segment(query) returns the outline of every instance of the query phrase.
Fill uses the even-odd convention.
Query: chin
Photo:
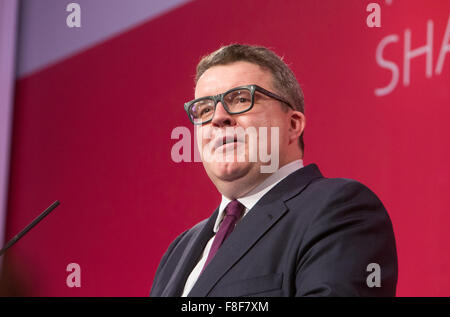
[[[214,163],[214,165],[210,167],[210,171],[214,176],[214,177],[223,181],[232,181],[244,177],[248,173],[251,168],[251,164],[247,162],[222,162],[218,163]]]

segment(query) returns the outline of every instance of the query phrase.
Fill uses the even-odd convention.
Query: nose
[[[229,114],[223,106],[222,102],[219,101],[216,106],[215,112],[213,118],[211,122],[213,126],[221,127],[224,126],[231,126],[236,124],[235,120],[232,115]]]

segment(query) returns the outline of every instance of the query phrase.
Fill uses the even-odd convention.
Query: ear
[[[302,112],[293,110],[290,114],[289,119],[289,144],[290,144],[294,142],[298,142],[298,139],[303,132],[305,127],[306,122],[306,118],[304,114]]]

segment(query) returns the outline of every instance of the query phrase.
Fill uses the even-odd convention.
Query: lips
[[[229,135],[225,136],[222,136],[218,137],[212,141],[213,143],[213,151],[226,144],[232,143],[243,142],[244,142],[244,138],[237,135]]]

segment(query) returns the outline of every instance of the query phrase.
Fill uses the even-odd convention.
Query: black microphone
[[[52,211],[61,203],[57,200],[45,210],[37,217],[26,227],[19,233],[6,243],[6,244],[0,251],[0,256],[2,256],[8,248],[9,248],[13,245],[20,239],[30,230],[36,225]]]

